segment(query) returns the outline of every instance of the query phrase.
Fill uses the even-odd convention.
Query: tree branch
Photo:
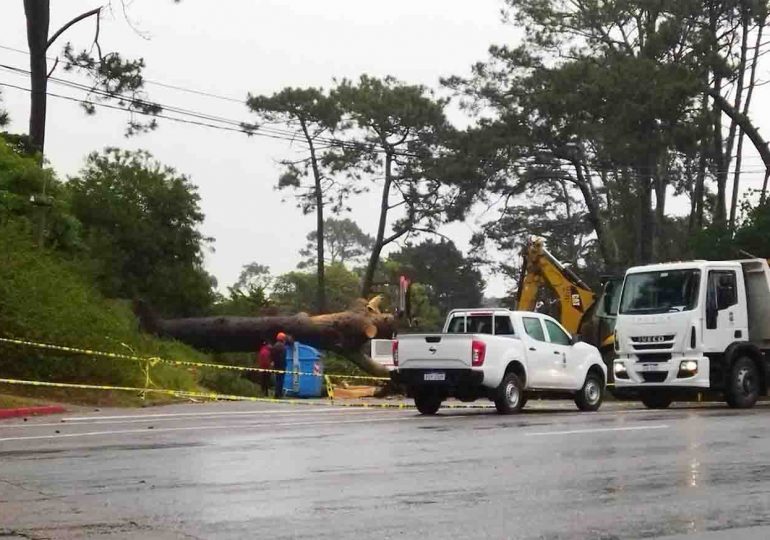
[[[53,73],[58,65],[59,61],[59,56],[56,56],[54,64],[49,71],[46,76],[46,78],[50,78]]]
[[[717,91],[708,86],[705,90],[719,108],[723,112],[737,123],[752,142],[760,156],[765,166],[766,170],[770,170],[770,149],[767,142],[763,139],[757,128],[746,115],[737,110]]]
[[[397,240],[405,234],[411,230],[413,230],[412,223],[408,224],[410,225],[401,230],[396,232],[383,240],[382,245],[383,247]]]
[[[46,47],[46,51],[56,40],[60,36],[71,27],[77,23],[87,18],[95,15],[99,16],[102,9],[102,7],[100,7],[83,13],[72,19],[66,23],[60,28],[51,36],[47,42]]]

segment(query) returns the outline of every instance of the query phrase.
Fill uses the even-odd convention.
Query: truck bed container
[[[752,342],[762,349],[770,349],[770,269],[766,260],[751,259],[753,260],[741,261],[745,278],[747,293],[747,304],[749,319],[749,337]]]

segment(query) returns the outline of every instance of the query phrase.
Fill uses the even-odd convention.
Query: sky
[[[384,2],[353,0],[232,0],[216,3],[204,0],[135,0],[126,2],[128,19],[124,16],[119,0],[112,0],[114,8],[102,21],[101,40],[104,51],[119,51],[126,57],[144,57],[146,80],[228,97],[222,100],[148,83],[148,99],[239,121],[253,120],[243,102],[247,94],[270,94],[288,86],[331,86],[334,78],[356,78],[363,73],[378,76],[392,75],[404,81],[437,88],[440,76],[468,74],[472,63],[486,58],[490,44],[517,43],[522,33],[501,21],[502,0],[391,0]],[[300,149],[284,141],[163,121],[155,132],[125,139],[126,114],[119,111],[100,110],[95,117],[86,117],[76,103],[49,98],[46,149],[47,159],[62,177],[76,174],[88,153],[109,146],[148,150],[160,161],[189,176],[199,190],[205,221],[201,232],[215,239],[212,252],[206,254],[206,266],[223,288],[235,282],[243,265],[253,262],[266,263],[276,275],[296,268],[307,233],[314,229],[314,216],[303,216],[287,193],[274,190],[280,170],[278,160],[293,156]],[[0,23],[0,63],[28,69],[28,56],[1,47],[27,49],[22,1],[2,0]],[[26,132],[29,102],[28,93],[3,87],[3,107],[11,114],[11,131]],[[55,0],[51,2],[51,32],[72,17],[100,5],[100,0]],[[369,234],[375,233],[378,205],[374,194],[354,199],[351,217]],[[94,22],[86,20],[74,27],[50,50],[54,55],[69,39],[76,48],[87,47],[93,38]],[[466,251],[471,233],[485,217],[478,215],[441,229]],[[756,93],[753,113],[764,133],[770,130],[767,86]],[[502,296],[511,284],[487,272],[487,296]],[[0,70],[0,81],[28,88],[27,78]],[[749,144],[744,168],[757,172],[761,164]],[[746,174],[743,186],[761,187],[761,173]],[[48,91],[77,96],[76,91],[51,85]],[[60,70],[56,74],[64,79],[75,77]]]

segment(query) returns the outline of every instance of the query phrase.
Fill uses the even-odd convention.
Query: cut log
[[[176,319],[160,319],[142,302],[135,302],[135,310],[143,330],[161,337],[177,340],[201,350],[215,352],[256,352],[263,342],[273,343],[278,332],[283,332],[292,336],[296,341],[324,350],[336,352],[346,357],[366,372],[380,376],[387,376],[387,371],[362,351],[363,346],[372,338],[390,339],[394,336],[395,324],[393,316],[379,312],[378,299],[369,302],[361,301],[347,311],[337,313],[312,316],[302,313],[291,316],[244,317],[226,316]]]

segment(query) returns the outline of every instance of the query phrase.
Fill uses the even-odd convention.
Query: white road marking
[[[0,438],[0,442],[35,440],[44,440],[81,437],[144,433],[149,434],[169,432],[204,430],[216,430],[251,427],[283,427],[329,425],[337,425],[382,422],[393,422],[396,418],[366,418],[368,419],[333,421],[264,423],[242,424],[237,426],[225,425],[207,425],[150,429],[135,429],[100,431],[65,434],[30,436]],[[414,420],[427,420],[431,417],[413,416],[415,417],[400,417],[397,421]]]
[[[671,426],[660,424],[662,425],[638,426],[632,426],[612,428],[600,428],[577,430],[553,431],[525,433],[526,436],[544,436],[561,435],[584,434],[610,432],[632,431],[651,430],[667,429]]]
[[[265,411],[205,413],[201,414],[159,415],[135,415],[104,417],[78,418],[77,419],[67,418],[55,423],[38,423],[30,422],[26,423],[0,424],[0,432],[4,429],[19,428],[25,429],[41,427],[68,426],[111,425],[126,424],[138,424],[148,422],[158,422],[179,421],[201,419],[213,419],[233,417],[235,419],[251,416],[262,415],[269,413],[274,413],[279,416],[292,416],[300,413],[322,412],[321,416],[339,416],[354,412],[358,413],[367,412],[371,415],[386,415],[394,416],[395,410],[368,408],[335,408],[330,410],[314,411],[307,410],[299,411]],[[410,410],[404,410],[400,412],[414,412]]]
[[[166,413],[150,414],[128,415],[104,416],[76,417],[67,418],[64,420],[74,422],[100,420],[114,420],[150,418],[174,418],[204,416],[252,415],[271,414],[303,414],[316,412],[337,411],[356,410],[357,409],[346,407],[320,406],[310,406],[314,409],[277,409],[242,411],[220,411],[184,413]]]

